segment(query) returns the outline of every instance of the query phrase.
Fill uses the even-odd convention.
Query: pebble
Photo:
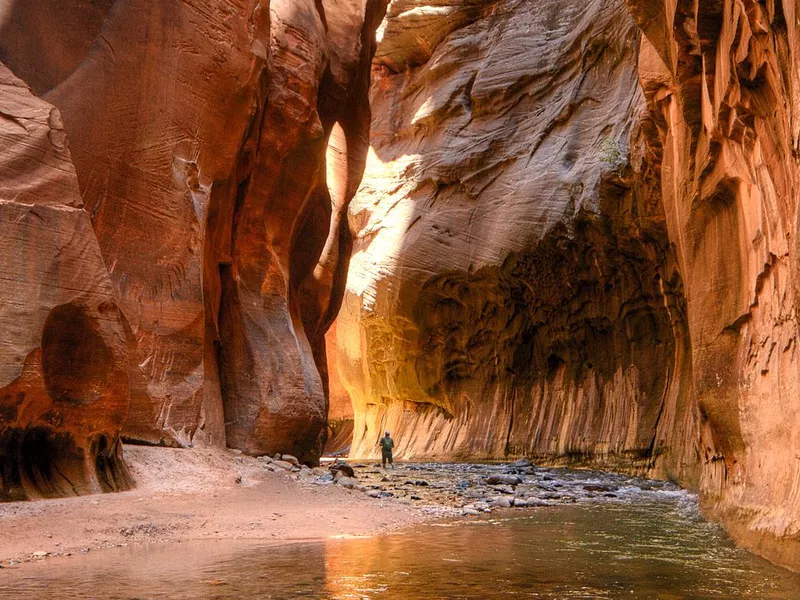
[[[531,507],[538,507],[549,506],[552,504],[545,500],[538,498],[530,497],[525,500],[526,506]]]
[[[353,489],[357,485],[357,481],[354,478],[346,476],[336,477],[335,482],[338,484],[348,489]]]
[[[511,467],[516,468],[525,468],[533,466],[531,462],[532,461],[530,461],[526,459],[520,459],[511,463]]]
[[[283,454],[282,456],[282,460],[286,462],[288,462],[295,466],[300,466],[300,462],[299,461],[295,456],[288,454]]]
[[[340,473],[349,477],[354,477],[355,475],[354,469],[350,466],[345,464],[334,464],[329,468],[331,472]]]
[[[486,478],[486,483],[491,484],[502,484],[514,486],[522,483],[522,478],[516,475],[506,474],[496,474],[490,476]]]
[[[328,485],[335,481],[343,487],[361,492],[367,497],[376,499],[391,498],[404,505],[414,505],[427,514],[442,516],[473,516],[513,507],[524,509],[569,504],[581,501],[614,501],[616,495],[623,495],[619,490],[634,487],[642,489],[673,489],[670,484],[662,482],[649,482],[623,476],[586,471],[580,474],[560,469],[542,469],[518,462],[503,465],[408,463],[398,463],[395,472],[388,473],[358,464],[335,463],[328,469],[321,468],[295,467],[309,482],[319,485]],[[347,475],[354,465],[358,470],[359,480]],[[512,467],[520,470],[525,479],[511,471]]]
[[[278,459],[276,459],[273,463],[274,466],[284,470],[286,471],[290,471],[292,470],[294,466],[292,463]]]
[[[512,503],[512,499],[508,497],[504,496],[496,496],[492,498],[492,505],[499,508],[509,508],[513,505]]]
[[[583,489],[590,492],[610,492],[615,491],[618,489],[616,486],[600,485],[584,485]]]
[[[38,559],[45,558],[49,553],[45,551],[37,551],[32,554],[33,557]]]
[[[298,477],[300,481],[309,482],[314,481],[314,476],[311,470],[304,466],[299,469]]]

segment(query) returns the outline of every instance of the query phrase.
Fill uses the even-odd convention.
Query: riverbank
[[[242,539],[276,541],[307,540],[380,534],[441,517],[474,517],[501,509],[530,510],[581,503],[634,502],[655,494],[679,495],[694,504],[696,500],[670,483],[599,472],[537,467],[524,460],[503,464],[439,463],[401,463],[386,471],[378,463],[351,461],[339,471],[300,466],[293,457],[250,457],[229,449],[183,449],[125,446],[125,459],[138,486],[129,492],[60,499],[0,504],[0,567],[48,557],[75,555],[100,549],[145,544],[205,540]]]
[[[142,529],[122,532],[128,546],[49,560],[35,560],[0,571],[0,597],[36,600],[45,597],[72,599],[104,597],[113,600],[276,597],[310,597],[330,599],[392,597],[452,597],[481,599],[536,595],[541,598],[700,598],[786,600],[798,598],[800,578],[736,547],[721,528],[702,519],[695,496],[668,483],[597,472],[533,467],[522,462],[502,464],[435,463],[404,463],[389,471],[371,462],[351,462],[355,478],[340,475],[336,484],[327,469],[304,469],[265,458],[251,459],[228,452],[163,454],[159,449],[145,449],[129,462],[160,472],[177,458],[180,471],[149,487],[165,489],[155,523],[181,525],[170,533],[175,544],[157,530]],[[197,515],[185,513],[169,486],[218,486],[229,488],[230,495],[211,492],[200,500],[211,509],[206,527],[219,528],[200,535],[189,526]],[[261,505],[254,519],[249,493],[263,484],[281,496],[285,512]],[[70,524],[68,513],[57,518],[79,536],[83,520]],[[202,478],[211,473],[234,476],[232,482],[212,482]],[[386,519],[380,509],[397,518],[398,510],[409,510],[410,521]],[[453,517],[408,528],[419,519],[445,515]],[[304,541],[297,537],[321,525],[329,528]],[[404,528],[389,535],[369,535],[371,529],[384,532],[393,524]],[[238,526],[231,522],[233,508],[242,511]],[[278,536],[279,523],[292,524],[293,529]],[[309,509],[309,496],[315,489],[322,491]],[[38,517],[45,522],[55,514],[50,508]],[[326,510],[322,524],[312,509]],[[336,515],[349,517],[347,525],[335,522]],[[137,545],[155,538],[165,543]],[[343,505],[351,510],[345,515],[337,512]],[[350,523],[355,514],[366,521]],[[354,538],[337,539],[346,531]]]
[[[431,516],[415,506],[372,498],[361,492],[325,481],[329,478],[284,469],[274,463],[221,449],[183,449],[125,446],[125,459],[137,483],[135,490],[120,493],[24,502],[0,503],[0,566],[55,556],[69,556],[106,548],[143,544],[215,539],[255,539],[281,541],[369,535],[393,530],[424,521]]]

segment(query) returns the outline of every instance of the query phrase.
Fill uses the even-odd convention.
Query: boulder
[[[330,465],[329,469],[335,476],[339,476],[339,474],[350,477],[355,477],[355,471],[350,465],[339,463],[339,464]]]
[[[342,475],[343,476],[335,478],[335,483],[345,488],[350,489],[355,488],[358,484],[354,478]]]
[[[499,485],[497,484],[515,486],[523,482],[522,478],[516,475],[508,474],[494,474],[486,478],[486,483],[490,485]]]
[[[300,462],[299,461],[295,456],[288,454],[283,454],[281,458],[282,458],[282,460],[290,463],[295,466],[300,466]]]
[[[506,496],[496,496],[491,499],[491,505],[498,508],[509,508],[513,506],[513,498]]]

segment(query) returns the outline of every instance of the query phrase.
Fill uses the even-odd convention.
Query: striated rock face
[[[327,407],[324,386],[326,368],[324,334],[336,316],[344,285],[350,241],[344,216],[362,175],[369,139],[370,116],[368,102],[370,61],[375,48],[371,38],[386,8],[381,2],[321,2],[288,0],[272,3],[270,74],[262,83],[261,111],[240,152],[240,165],[228,210],[233,212],[229,233],[217,226],[217,233],[231,245],[221,251],[231,264],[221,267],[220,368],[229,445],[254,453],[288,452],[305,460],[319,454],[324,444]]]
[[[0,302],[0,501],[125,489],[131,484],[122,460],[119,437],[129,404],[129,380],[124,322],[88,215],[84,212],[59,110],[34,96],[26,85],[0,63],[0,268],[3,283]]]
[[[363,185],[350,209],[357,237],[344,306],[336,331],[336,365],[355,409],[354,454],[373,455],[382,429],[392,429],[401,456],[498,458],[526,454],[545,460],[597,464],[671,477],[701,491],[705,507],[744,544],[783,564],[800,568],[797,454],[798,393],[796,272],[798,108],[797,12],[795,2],[730,0],[709,3],[632,0],[532,2],[508,0],[396,0],[390,3],[374,65],[372,149]]]
[[[325,441],[327,404],[324,336],[341,302],[351,242],[345,214],[363,171],[369,140],[369,82],[375,32],[386,9],[383,0],[214,0],[207,2],[137,0],[99,1],[11,0],[0,10],[0,56],[37,94],[60,110],[71,150],[69,203],[84,220],[100,267],[107,265],[109,278],[100,282],[88,257],[81,290],[107,298],[121,332],[111,357],[127,362],[118,402],[131,410],[106,415],[130,440],[165,445],[225,444],[256,454],[282,452],[315,461]],[[64,194],[46,177],[12,161],[1,175],[37,188],[39,196],[64,202]],[[90,385],[96,369],[110,379],[115,372],[103,362],[81,366],[86,358],[79,352],[58,368],[74,368],[78,385]],[[35,350],[41,325],[18,324],[29,345],[15,344],[15,352]],[[10,247],[2,254],[12,272],[30,268]],[[14,302],[42,302],[33,289],[7,295]],[[25,251],[44,256],[50,247],[33,238]],[[62,326],[53,325],[61,345],[78,343],[59,337]],[[61,320],[96,319],[68,313]]]
[[[694,460],[694,416],[687,393],[689,354],[680,276],[670,246],[660,198],[638,184],[644,162],[628,165],[627,153],[642,154],[644,99],[637,82],[638,29],[622,3],[613,0],[531,3],[511,0],[499,2],[391,3],[374,66],[372,150],[362,187],[350,210],[357,237],[345,301],[337,326],[337,364],[355,405],[354,453],[368,455],[385,427],[397,437],[399,456],[482,458],[518,455],[574,457],[638,469],[652,468],[657,458],[663,470],[681,476]]]
[[[654,131],[647,141],[648,159],[659,177],[649,183],[662,194],[668,229],[685,285],[694,388],[702,426],[703,496],[707,508],[727,525],[742,543],[785,565],[800,567],[798,492],[800,477],[796,463],[800,448],[796,423],[800,420],[797,342],[797,247],[793,238],[798,232],[797,194],[798,102],[798,18],[796,2],[723,1],[707,4],[630,1],[630,9],[643,31],[639,71]]]

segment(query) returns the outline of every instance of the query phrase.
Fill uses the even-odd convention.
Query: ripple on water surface
[[[584,490],[584,485],[617,485],[614,498],[592,500],[580,494],[565,504],[430,525],[394,534],[363,539],[331,539],[324,542],[277,545],[237,541],[222,541],[117,549],[0,570],[0,598],[108,598],[112,599],[159,598],[500,598],[585,599],[605,598],[702,599],[800,599],[800,577],[734,547],[721,530],[700,518],[694,497],[668,485],[584,472],[551,471],[563,490]]]

